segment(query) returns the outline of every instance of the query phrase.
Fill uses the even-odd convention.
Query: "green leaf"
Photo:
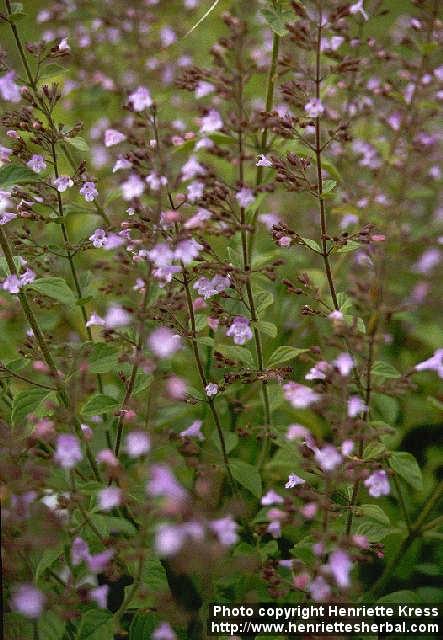
[[[120,533],[130,535],[134,535],[136,531],[135,527],[127,520],[123,518],[95,513],[90,513],[89,517],[95,526],[104,536],[108,536],[114,533]]]
[[[422,473],[414,456],[408,452],[393,452],[389,458],[389,463],[391,468],[410,486],[417,491],[421,491],[423,487]]]
[[[313,546],[314,540],[310,537],[308,537],[303,539],[294,545],[290,552],[293,557],[307,564],[312,564],[315,560],[315,555],[313,551]]]
[[[308,247],[312,250],[318,253],[321,253],[322,251],[319,245],[315,240],[307,238],[302,238],[302,239],[307,247]]]
[[[257,315],[261,316],[265,309],[272,305],[274,301],[274,297],[272,293],[262,289],[258,289],[254,294],[255,303]]]
[[[352,240],[348,240],[346,244],[346,245],[340,247],[335,251],[332,252],[335,253],[341,254],[350,252],[354,251],[360,247],[360,243],[357,242]]]
[[[130,626],[128,640],[147,640],[152,637],[152,633],[158,626],[161,620],[158,614],[151,612],[146,612],[139,610],[134,617]]]
[[[216,350],[226,357],[233,360],[237,360],[241,362],[250,368],[254,368],[254,363],[252,355],[250,351],[245,347],[238,346],[234,345],[217,345]]]
[[[53,548],[51,547],[44,550],[37,565],[35,576],[36,581],[43,577],[45,571],[53,565],[63,553],[63,549],[59,546]]]
[[[65,138],[66,142],[77,150],[85,153],[89,152],[89,147],[86,141],[82,137],[78,136],[77,136],[73,138]]]
[[[12,2],[11,5],[11,12],[8,18],[14,22],[16,22],[22,19],[26,14],[24,10],[23,3],[19,2]]]
[[[111,412],[119,406],[119,402],[113,398],[104,394],[99,394],[99,393],[92,396],[83,406],[81,412],[85,417],[89,417],[106,413]]]
[[[148,587],[151,592],[160,593],[168,589],[168,585],[165,568],[159,559],[155,557],[151,557],[145,561],[142,572],[141,582]]]
[[[258,327],[261,332],[273,338],[276,338],[278,334],[278,330],[276,325],[274,323],[266,321],[261,320],[257,324]]]
[[[377,376],[383,378],[388,378],[392,379],[401,377],[401,373],[391,365],[389,363],[382,361],[375,361],[371,369],[372,375]]]
[[[280,7],[268,7],[261,10],[261,13],[272,30],[275,33],[281,37],[284,37],[288,32],[288,31],[285,25],[289,22],[294,20],[294,16],[293,12],[287,9],[283,9]]]
[[[14,425],[20,424],[24,422],[29,414],[37,410],[45,398],[49,395],[50,391],[45,389],[37,388],[32,388],[18,393],[14,396],[12,408],[12,421]]]
[[[331,192],[336,188],[337,184],[338,183],[334,180],[325,180],[322,185],[322,196]]]
[[[142,371],[138,371],[136,375],[133,392],[132,396],[135,396],[149,388],[153,381],[153,377],[151,374],[147,374]]]
[[[40,81],[44,80],[49,80],[56,77],[66,73],[67,69],[61,65],[56,63],[51,63],[43,67],[39,76]]]
[[[31,289],[67,305],[73,305],[77,302],[75,296],[72,290],[63,278],[51,276],[46,276],[35,280],[27,286]]]
[[[268,361],[267,366],[270,368],[274,367],[279,364],[289,361],[295,358],[302,353],[308,351],[308,349],[303,349],[297,348],[290,346],[280,346],[272,353]]]
[[[235,138],[231,136],[224,133],[217,132],[209,134],[209,138],[212,140],[218,145],[223,144],[236,144],[236,142]]]
[[[66,623],[57,616],[52,611],[47,611],[38,619],[38,625],[39,637],[46,640],[60,640],[64,637],[65,627]]]
[[[363,518],[360,523],[356,529],[356,534],[359,535],[366,536],[369,542],[378,542],[385,538],[390,532],[390,529],[383,524],[377,522],[371,518]]]
[[[237,445],[239,441],[239,438],[237,434],[233,432],[223,432],[226,450],[226,453],[229,454]],[[221,445],[219,437],[217,431],[213,431],[211,438],[218,450],[221,451]]]
[[[257,498],[261,498],[262,492],[262,484],[261,477],[256,466],[247,463],[239,459],[234,458],[229,461],[229,465],[233,476],[235,480],[253,494]]]
[[[114,636],[113,634],[114,630],[113,617],[109,611],[101,609],[90,609],[82,615],[76,637],[76,640],[112,640]]]
[[[408,590],[402,590],[400,591],[392,592],[378,599],[376,603],[399,604],[409,604],[420,603],[421,601],[418,595],[412,591]]]
[[[115,371],[118,367],[119,350],[116,347],[103,342],[98,342],[93,345],[91,353],[88,359],[90,372],[97,374],[106,373],[110,371]]]
[[[37,174],[27,167],[23,165],[11,163],[8,163],[0,167],[0,189],[9,189],[17,185],[22,185],[24,184],[38,182],[40,179]]]
[[[375,521],[381,524],[388,526],[390,525],[390,521],[387,515],[380,506],[373,504],[364,504],[355,509],[355,515],[367,518]]]
[[[363,454],[363,458],[365,460],[378,458],[386,453],[386,448],[384,444],[380,442],[373,442],[365,446]]]

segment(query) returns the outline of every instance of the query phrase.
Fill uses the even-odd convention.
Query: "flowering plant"
[[[6,49],[0,52],[1,135],[0,156],[0,386],[2,545],[6,638],[203,639],[209,602],[440,601],[442,463],[438,440],[443,352],[437,319],[442,210],[438,108],[443,98],[443,65],[438,52],[443,36],[442,10],[437,1],[258,0],[227,3],[198,0],[118,0],[35,2],[30,8],[5,0],[0,16]]]

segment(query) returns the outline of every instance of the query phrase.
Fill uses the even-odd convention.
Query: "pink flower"
[[[98,498],[99,508],[104,511],[109,511],[121,504],[122,494],[122,490],[118,487],[114,487],[110,486],[98,492]]]
[[[369,19],[368,15],[364,9],[363,4],[363,0],[359,0],[354,4],[349,7],[349,10],[352,15],[353,14],[360,13],[364,19],[365,20],[367,21]]]
[[[179,435],[183,438],[188,437],[194,437],[204,441],[204,436],[201,432],[201,430],[203,423],[201,420],[196,420],[185,430],[181,431]]]
[[[104,449],[99,451],[96,457],[98,462],[103,463],[111,467],[116,467],[120,464],[114,453],[111,449]]]
[[[89,548],[87,542],[80,537],[76,537],[73,542],[71,548],[71,561],[74,566],[78,566],[82,562],[87,560],[90,556],[89,552]]]
[[[181,347],[181,337],[166,327],[159,327],[150,334],[148,341],[149,346],[152,352],[159,358],[165,358],[170,357],[176,353]]]
[[[108,564],[114,555],[114,550],[108,549],[97,554],[87,557],[87,564],[90,571],[94,573],[102,573],[106,568]]]
[[[182,261],[186,265],[190,264],[194,260],[198,257],[199,252],[203,250],[203,246],[193,239],[183,240],[178,243],[176,248],[174,254],[175,259]]]
[[[342,457],[334,446],[330,445],[326,445],[320,449],[316,449],[314,453],[316,461],[323,471],[331,471],[341,464],[342,460]]]
[[[272,230],[273,226],[280,224],[281,220],[280,216],[274,213],[263,213],[258,216],[258,220],[270,231]]]
[[[152,106],[153,102],[149,91],[146,87],[140,86],[129,95],[128,101],[131,106],[135,112],[140,112]]]
[[[144,432],[138,431],[134,431],[129,433],[126,437],[126,442],[125,449],[129,456],[135,458],[144,455],[149,452],[150,448],[150,439],[148,434]]]
[[[234,343],[238,345],[243,345],[248,341],[252,339],[253,335],[252,331],[250,327],[250,322],[246,317],[242,316],[238,316],[234,318],[232,323],[226,331],[226,335],[233,338]]]
[[[368,489],[368,493],[373,497],[377,497],[386,496],[390,494],[390,486],[388,478],[386,472],[383,470],[377,470],[368,477],[364,482],[365,485]]]
[[[351,355],[347,351],[339,354],[333,362],[335,366],[339,371],[342,376],[348,376],[352,370],[354,366],[354,361]]]
[[[166,380],[166,390],[170,398],[177,400],[183,400],[186,396],[187,388],[187,384],[185,380],[176,376],[172,376]]]
[[[75,435],[67,434],[60,434],[57,439],[56,448],[54,458],[59,465],[66,469],[70,469],[76,466],[83,458],[80,441]]]
[[[191,180],[198,176],[202,176],[205,175],[206,171],[202,165],[200,164],[195,156],[191,156],[188,160],[182,167],[181,172],[182,176],[182,180],[185,181]]]
[[[108,147],[114,146],[122,142],[126,139],[126,135],[119,131],[111,128],[107,129],[106,128],[104,142],[105,140],[105,146]]]
[[[204,277],[199,278],[194,284],[193,286],[204,299],[207,299],[217,294],[222,292],[226,289],[230,287],[231,283],[229,277],[218,275],[216,275],[210,280]]]
[[[192,203],[195,202],[203,197],[204,189],[204,184],[198,181],[194,181],[187,186],[187,197],[188,201]]]
[[[318,379],[320,380],[324,380],[329,369],[330,369],[330,364],[325,361],[320,361],[313,367],[310,370],[305,376],[305,380],[314,380]]]
[[[309,435],[309,430],[305,427],[301,425],[297,424],[293,424],[288,427],[287,435],[286,433],[286,439],[290,441],[298,439],[304,438]]]
[[[105,317],[105,324],[106,328],[113,329],[123,326],[127,326],[131,321],[131,315],[125,310],[121,307],[117,305],[112,305],[108,310]]]
[[[43,593],[31,584],[21,584],[14,592],[11,601],[11,608],[21,614],[28,618],[37,619],[41,615],[46,598]]]
[[[214,85],[208,82],[204,81],[199,81],[196,86],[195,93],[195,97],[198,99],[206,96],[213,92],[215,89]]]
[[[207,220],[211,218],[212,215],[211,212],[203,208],[199,208],[195,214],[184,223],[184,228],[189,229],[202,228]]]
[[[308,387],[303,385],[292,382],[283,385],[284,395],[285,397],[294,408],[307,408],[316,402],[319,401],[321,396]]]

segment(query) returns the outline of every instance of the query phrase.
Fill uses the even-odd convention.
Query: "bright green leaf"
[[[104,394],[94,394],[83,406],[81,412],[85,417],[88,417],[105,413],[111,412],[119,406],[119,402],[113,398]]]
[[[23,165],[11,163],[5,163],[0,169],[0,189],[7,190],[15,186],[29,183],[38,182],[40,179],[37,174],[27,167]]]
[[[72,290],[63,278],[52,276],[46,276],[35,280],[27,286],[31,289],[67,305],[73,305],[77,302],[75,296]]]
[[[261,477],[257,467],[247,463],[239,459],[234,458],[229,461],[229,465],[234,479],[241,485],[253,494],[256,498],[260,498],[262,494],[262,486]]]
[[[37,410],[45,398],[49,395],[50,391],[45,389],[37,388],[32,388],[18,393],[14,396],[12,408],[12,421],[14,425],[20,424],[24,422],[29,414]]]
[[[303,349],[297,348],[290,346],[280,346],[272,353],[268,361],[267,366],[270,368],[272,368],[279,364],[289,361],[295,358],[302,353],[308,351],[308,349]]]
[[[389,463],[391,468],[410,486],[417,491],[421,491],[423,487],[422,473],[414,456],[408,452],[393,452],[389,458]]]

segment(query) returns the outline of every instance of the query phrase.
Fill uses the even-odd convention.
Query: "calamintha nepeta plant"
[[[437,269],[441,261],[440,138],[437,116],[443,93],[441,8],[436,0],[418,0],[397,4],[388,0],[232,3],[231,9],[197,1],[63,1],[38,7],[36,32],[29,36],[23,5],[6,0],[0,17],[7,47],[1,54],[0,238],[1,256],[0,408],[2,440],[2,532],[6,638],[120,638],[206,638],[205,623],[209,602],[343,602],[414,597],[427,603],[442,594],[433,584],[407,591],[396,568],[413,552],[438,565],[441,518],[436,513],[442,493],[436,454],[407,440],[423,419],[432,433],[441,404],[437,383],[443,376],[443,354],[436,320],[439,310]]]

